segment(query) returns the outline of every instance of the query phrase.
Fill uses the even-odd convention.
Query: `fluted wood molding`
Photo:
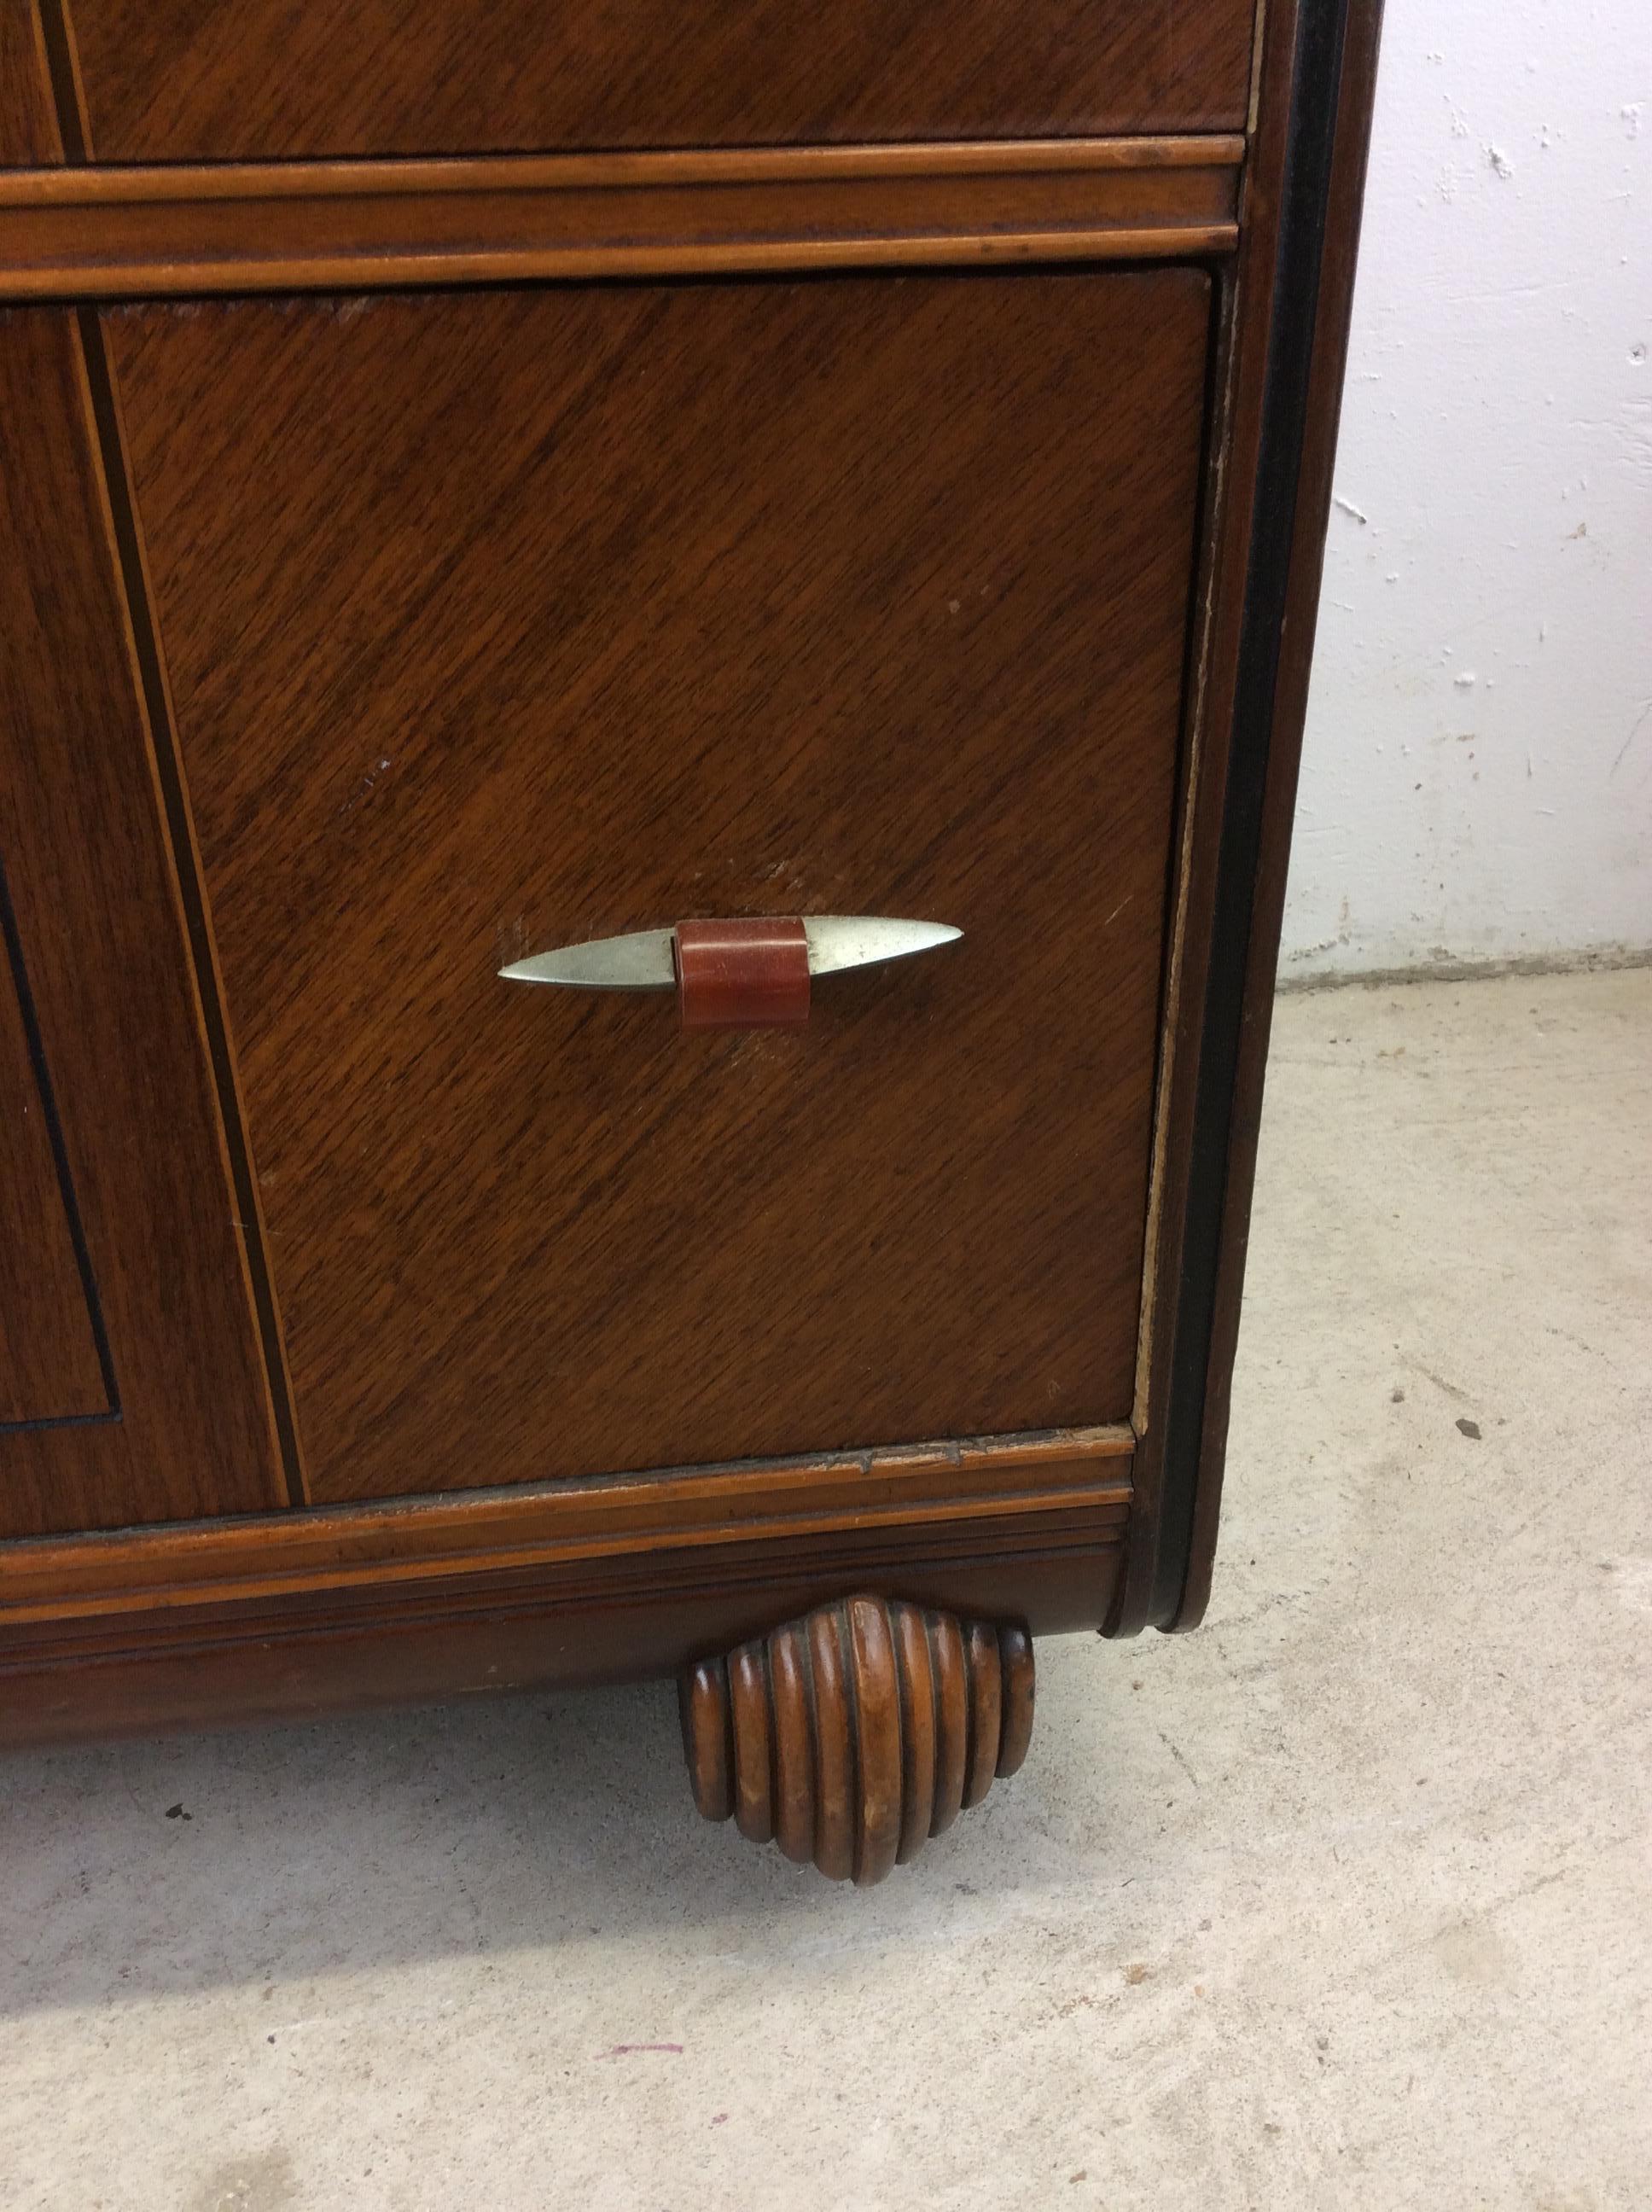
[[[1166,260],[1234,249],[1243,138],[1209,135],[901,146],[805,147],[637,153],[46,167],[0,172],[0,300],[86,300],[601,277],[1044,260]]]

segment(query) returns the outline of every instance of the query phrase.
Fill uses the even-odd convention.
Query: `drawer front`
[[[477,152],[1239,129],[1247,115],[1253,0],[839,0],[824,10],[787,0],[621,0],[550,9],[522,0],[370,0],[346,8],[258,0],[210,6],[199,0],[75,0],[72,11],[93,155],[113,161]]]
[[[1131,1406],[1176,747],[1203,429],[1211,297],[1201,271],[691,284],[114,310],[106,320],[313,1495],[328,1499],[1122,1419]],[[499,980],[501,965],[551,946],[703,916],[883,913],[956,924],[963,939],[924,957],[819,981],[806,1026],[740,1033],[680,1030],[670,996],[535,989]]]

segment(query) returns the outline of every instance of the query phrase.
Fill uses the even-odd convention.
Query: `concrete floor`
[[[117,2211],[565,2206],[599,2212],[837,2212],[837,2208],[1501,2208],[1589,2212],[1652,2204],[1652,973],[1334,992],[1285,1000],[1278,1018],[1223,1544],[1211,1618],[1195,1638],[1041,1646],[1039,1723],[1024,1772],[878,1893],[843,1893],[692,1816],[665,1689],[518,1702],[25,1759],[0,1768],[0,2206]]]

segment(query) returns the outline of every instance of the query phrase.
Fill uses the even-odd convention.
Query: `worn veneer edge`
[[[821,1534],[1051,1516],[1086,1515],[1100,1528],[1122,1523],[1129,1504],[1132,1434],[1120,1426],[1054,1436],[699,1468],[270,1515],[14,1543],[0,1558],[0,1627],[122,1612],[150,1611],[394,1582],[413,1582],[659,1552],[729,1547]]]
[[[1163,1319],[1157,1289],[1164,1279],[1161,1261],[1166,1222],[1172,1206],[1170,1136],[1178,1013],[1188,995],[1184,981],[1193,863],[1193,826],[1204,754],[1212,647],[1218,611],[1222,532],[1212,525],[1229,512],[1229,427],[1234,411],[1237,289],[1226,271],[1218,273],[1212,316],[1211,364],[1206,423],[1204,478],[1190,596],[1176,804],[1167,895],[1157,1063],[1154,1078],[1151,1134],[1131,1423],[1139,1442],[1151,1432],[1157,1409],[1155,1346]]]
[[[1265,57],[1267,45],[1269,10],[1269,0],[1258,0],[1253,17],[1251,67],[1248,95],[1246,131],[1248,138],[1254,139],[1257,131],[1260,112]]]

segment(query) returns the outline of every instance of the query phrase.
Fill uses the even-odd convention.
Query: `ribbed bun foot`
[[[735,1819],[741,1832],[756,1844],[774,1840],[791,1860],[813,1863],[829,1878],[872,1885],[986,1796],[994,1777],[1013,1774],[1024,1759],[1032,1726],[1035,1682],[1032,1643],[1023,1627],[969,1621],[898,1601],[857,1595],[817,1609],[721,1656],[701,1661],[681,1676],[680,1697],[685,1749],[696,1807],[710,1820]]]

